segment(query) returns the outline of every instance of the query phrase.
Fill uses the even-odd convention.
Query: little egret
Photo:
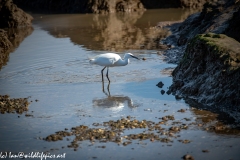
[[[135,58],[139,60],[139,58],[135,57],[133,54],[129,53],[127,53],[125,54],[123,59],[121,59],[121,58],[118,54],[112,53],[104,53],[106,54],[101,54],[91,59],[90,59],[89,63],[92,64],[96,64],[101,66],[105,66],[104,67],[101,71],[102,77],[102,82],[104,81],[103,74],[104,69],[107,67],[107,71],[106,75],[109,82],[110,84],[110,80],[108,76],[108,71],[109,67],[121,66],[125,66],[126,65],[130,62],[129,58]]]

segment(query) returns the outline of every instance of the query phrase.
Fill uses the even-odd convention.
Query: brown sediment
[[[28,103],[28,98],[11,98],[7,95],[0,95],[0,110],[1,114],[8,113],[16,113],[21,114],[27,111],[28,111],[29,101]]]
[[[137,140],[141,141],[144,140],[148,140],[151,142],[172,143],[175,139],[180,142],[184,144],[192,143],[190,139],[179,139],[180,135],[179,135],[182,130],[187,130],[191,128],[197,128],[208,131],[212,132],[216,132],[221,129],[224,128],[221,133],[226,134],[239,134],[239,130],[233,130],[236,132],[231,132],[232,129],[220,123],[214,123],[214,120],[205,122],[203,113],[199,114],[196,122],[191,122],[185,123],[184,120],[176,121],[173,115],[169,115],[162,117],[160,117],[158,122],[143,120],[138,120],[132,117],[128,116],[126,118],[122,118],[118,120],[110,120],[106,122],[100,123],[93,123],[94,128],[85,125],[81,125],[71,128],[68,132],[68,129],[64,129],[63,131],[59,131],[44,138],[44,140],[49,141],[55,141],[62,140],[66,137],[71,136],[75,136],[71,144],[67,147],[77,149],[81,141],[90,141],[93,145],[95,141],[96,142],[114,142],[120,145],[126,146],[132,143],[132,141]],[[138,133],[130,134],[123,134],[130,130],[137,130]],[[198,111],[196,108],[194,111]]]

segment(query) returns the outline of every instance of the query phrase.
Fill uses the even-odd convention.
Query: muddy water
[[[11,98],[28,97],[31,102],[27,114],[32,115],[26,117],[25,114],[1,114],[0,119],[0,152],[10,151],[15,154],[22,152],[28,153],[35,152],[45,152],[52,155],[65,154],[67,159],[168,159],[179,159],[186,154],[190,154],[196,159],[239,159],[239,130],[218,128],[210,129],[217,125],[221,125],[216,115],[210,112],[195,109],[188,105],[182,100],[177,100],[173,95],[161,94],[161,90],[167,91],[172,81],[170,74],[175,65],[165,63],[160,49],[156,47],[155,40],[160,39],[169,34],[167,30],[153,28],[158,22],[183,20],[191,12],[182,10],[151,10],[146,12],[129,15],[120,14],[104,15],[35,15],[34,30],[19,46],[15,51],[11,53],[7,64],[0,72],[0,94],[9,94]],[[172,139],[168,143],[148,140],[132,140],[132,143],[126,146],[121,143],[108,142],[104,143],[98,141],[92,142],[88,140],[76,142],[80,145],[76,149],[68,148],[75,136],[65,137],[62,141],[48,142],[43,139],[49,135],[61,130],[70,131],[72,127],[83,125],[95,128],[94,123],[101,123],[111,120],[118,120],[124,117],[131,116],[138,120],[145,120],[158,123],[166,115],[173,115],[175,119],[165,123],[161,126],[167,129],[178,123],[188,125],[188,128],[176,133],[176,137],[171,137],[167,135],[158,135]],[[130,64],[124,67],[110,68],[109,75],[112,82],[108,91],[106,78],[104,87],[101,82],[100,67],[88,64],[88,58],[109,51],[120,53],[131,52],[140,58],[146,58],[145,62],[132,59]],[[125,129],[120,136],[142,132],[154,132],[142,129]],[[163,88],[159,88],[155,85],[162,80],[164,84]],[[180,140],[188,140],[191,142],[186,144]],[[181,109],[185,109],[185,112],[177,112]],[[156,33],[161,33],[158,37]]]

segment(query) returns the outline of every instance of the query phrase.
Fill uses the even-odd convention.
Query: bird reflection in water
[[[105,91],[104,86],[104,82],[102,82],[102,86],[103,92],[107,97],[99,99],[93,99],[93,107],[97,107],[110,110],[114,112],[118,112],[122,110],[126,104],[131,110],[139,106],[136,103],[134,106],[132,99],[127,96],[111,96],[109,89],[110,89],[110,83],[108,83],[107,90],[107,92]]]

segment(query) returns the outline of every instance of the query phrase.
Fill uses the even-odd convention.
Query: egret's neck
[[[129,58],[124,57],[124,59],[120,59],[117,63],[118,66],[123,66],[127,65],[130,61]]]

